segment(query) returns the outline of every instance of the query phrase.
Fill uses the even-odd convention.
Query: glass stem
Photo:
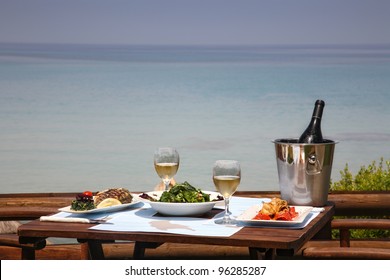
[[[165,190],[168,191],[169,190],[170,180],[171,179],[163,179],[163,182],[165,186]]]
[[[229,220],[230,218],[230,214],[231,212],[229,210],[230,201],[230,197],[226,197],[224,198],[225,200],[225,211],[224,220]]]

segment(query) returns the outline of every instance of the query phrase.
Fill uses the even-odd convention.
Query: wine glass
[[[241,179],[241,170],[239,162],[235,160],[218,160],[214,163],[213,170],[213,180],[217,190],[219,191],[224,198],[225,204],[225,208],[224,217],[215,221],[215,223],[220,224],[235,224],[237,221],[230,217],[229,205],[230,199],[237,189]]]
[[[179,154],[175,148],[169,147],[163,147],[157,149],[154,154],[154,166],[157,173],[162,180],[165,186],[165,190],[168,190],[170,182],[174,175],[176,174],[179,167]]]

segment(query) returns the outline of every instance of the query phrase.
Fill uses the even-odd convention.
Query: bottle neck
[[[317,100],[314,107],[312,117],[308,126],[301,136],[298,140],[299,143],[319,143],[323,141],[321,129],[321,121],[323,110],[325,103],[321,100]]]
[[[317,100],[315,104],[314,111],[313,109],[312,119],[314,118],[321,119],[322,117],[324,106],[325,105],[323,101],[319,100]]]
[[[321,125],[321,117],[313,116],[309,126],[312,131],[315,129],[319,129]]]

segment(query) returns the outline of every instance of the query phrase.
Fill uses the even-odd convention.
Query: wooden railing
[[[390,230],[390,219],[372,219],[364,218],[362,219],[334,219],[332,222],[332,228],[340,231],[340,237],[339,246],[334,246],[334,244],[326,245],[322,242],[318,242],[312,241],[301,251],[304,258],[315,259],[390,259],[390,241],[389,236],[383,238],[375,238],[360,240],[360,245],[351,246],[350,230],[355,229],[375,229]]]
[[[355,218],[366,216],[390,217],[390,192],[335,192],[329,194],[328,200],[336,204],[336,216],[354,217],[354,219],[335,219],[332,223],[332,228],[341,230],[340,240],[322,240],[310,241],[297,257],[310,258],[390,258],[390,237],[385,235],[382,239],[367,240],[362,243],[355,240],[349,240],[349,229],[364,226],[374,228],[389,229],[390,220],[362,219],[356,220]],[[17,220],[19,221],[36,219],[42,216],[58,212],[58,208],[68,206],[77,193],[23,193],[21,194],[0,194],[0,220],[5,221]],[[149,258],[198,258],[202,259],[211,258],[249,258],[247,250],[243,252],[242,248],[225,248],[221,247],[205,248],[200,248],[188,250],[188,245],[167,245],[155,250],[150,250]],[[41,250],[43,244],[38,244],[32,249],[42,251],[37,257],[47,258],[74,259],[87,258],[86,249],[77,244],[73,245],[50,245]],[[18,242],[18,236],[14,234],[2,235],[0,237],[0,259],[18,258],[18,249],[22,246]],[[130,257],[133,244],[107,244],[104,249],[108,251],[106,255],[113,258]],[[237,192],[236,196],[261,197],[278,197],[280,192]],[[348,243],[350,245],[349,249],[345,249]],[[360,251],[361,248],[367,248]]]
[[[329,199],[336,203],[336,213],[335,218],[331,224],[332,230],[338,230],[340,236],[339,241],[335,240],[331,243],[326,241],[310,241],[301,252],[304,258],[313,259],[390,259],[390,236],[388,233],[390,230],[390,192],[337,192],[329,195]],[[386,235],[377,238],[359,239],[351,239],[350,235],[352,229],[366,229],[370,230],[377,229],[387,231]]]

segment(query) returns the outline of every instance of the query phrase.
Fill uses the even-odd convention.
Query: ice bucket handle
[[[309,175],[316,175],[321,173],[322,171],[322,167],[316,155],[313,153],[308,156],[306,167],[306,173]]]

